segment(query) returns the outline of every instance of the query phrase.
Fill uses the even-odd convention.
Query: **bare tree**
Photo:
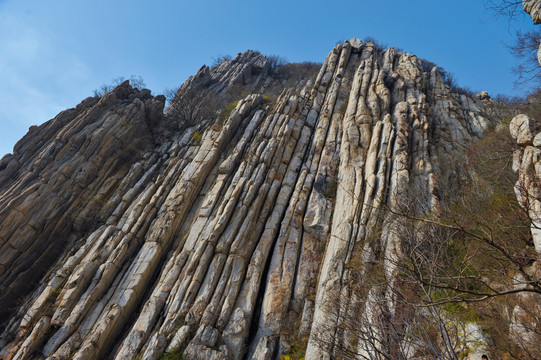
[[[194,88],[190,88],[188,89],[172,90],[170,89],[165,91],[166,96],[170,102],[168,114],[178,119],[180,127],[190,127],[202,121],[202,120],[214,118],[218,105],[215,97],[212,92],[206,89]]]
[[[516,178],[511,165],[514,143],[506,126],[502,126],[470,149],[466,161],[447,173],[463,172],[446,181],[443,173],[439,178],[440,189],[441,213],[424,213],[414,194],[404,196],[405,202],[380,209],[386,212],[385,226],[400,239],[400,257],[390,258],[380,249],[372,250],[375,255],[368,261],[359,261],[348,264],[346,272],[353,274],[333,301],[325,306],[332,320],[316,338],[321,347],[337,358],[374,360],[427,358],[458,359],[469,350],[472,325],[487,342],[487,347],[495,356],[534,359],[539,350],[541,327],[541,274],[536,265],[540,260],[534,248],[530,230],[531,220],[529,216],[531,203],[519,204],[514,191]],[[366,259],[364,247],[353,250],[358,259]],[[387,263],[396,269],[390,277],[385,268]],[[452,164],[439,164],[441,169],[450,169]],[[529,199],[533,194],[522,195]],[[527,189],[517,188],[521,193]],[[371,244],[379,241],[366,241]]]
[[[492,352],[513,353],[522,358],[533,359],[538,342],[541,320],[539,304],[539,290],[524,266],[524,254],[512,254],[511,247],[504,247],[493,238],[486,237],[463,226],[402,213],[393,220],[396,234],[401,237],[402,255],[400,259],[379,258],[367,263],[351,263],[347,266],[354,275],[349,277],[349,283],[325,305],[326,313],[337,321],[329,321],[315,337],[319,345],[336,358],[373,360],[392,359],[451,359],[456,360],[476,346],[475,339],[481,337],[481,326],[492,334],[496,326],[504,335],[497,344],[499,348]],[[492,303],[499,311],[492,323],[483,318],[487,313],[483,306],[487,301],[506,299],[510,296],[516,296],[514,301],[520,304],[509,307],[513,313],[513,319],[503,319],[501,302]],[[390,262],[398,269],[391,278],[384,275],[384,265]],[[357,250],[361,259],[363,250]],[[522,277],[522,270],[529,279]],[[482,233],[486,229],[477,229]]]
[[[125,77],[119,77],[114,79],[108,84],[103,84],[97,89],[93,91],[95,97],[101,97],[107,93],[113,90],[127,79]],[[142,89],[146,86],[145,82],[141,76],[131,75],[129,79],[130,85],[135,88]]]
[[[540,43],[541,43],[541,32],[538,30],[533,30],[524,33],[520,31],[517,32],[516,42],[513,44],[508,46],[514,56],[519,60],[519,64],[514,69],[515,74],[518,76],[517,84],[522,85],[530,83],[535,83],[537,86],[541,78],[541,69],[537,55]]]
[[[287,59],[278,55],[266,55],[267,61],[268,59],[269,68],[271,76],[278,77],[280,74],[281,67],[287,64],[288,63]]]
[[[436,303],[441,295],[440,289],[419,281],[415,271],[427,271],[419,266],[413,267],[403,264],[408,262],[410,257],[415,261],[422,261],[424,265],[431,264],[431,273],[436,274],[440,266],[432,257],[443,244],[430,241],[434,235],[432,226],[415,224],[405,217],[394,217],[392,227],[407,245],[403,248],[407,254],[405,259],[371,259],[363,253],[367,249],[358,249],[355,256],[347,266],[347,284],[323,305],[329,319],[335,319],[326,323],[312,335],[319,347],[338,359],[388,360],[427,359],[458,360],[460,355],[468,351],[471,344],[468,322],[452,309],[452,305]],[[386,274],[385,264],[391,261],[398,269],[391,278]],[[423,244],[418,243],[422,239]]]
[[[515,185],[516,177],[511,166],[514,144],[507,127],[503,125],[470,150],[463,181],[458,193],[443,204],[441,213],[428,216],[414,216],[405,203],[395,211],[397,216],[414,223],[409,228],[420,229],[412,232],[402,241],[404,260],[400,263],[401,273],[418,289],[433,289],[438,296],[426,297],[422,300],[433,306],[454,304],[467,313],[473,310],[479,324],[492,336],[488,344],[493,352],[503,356],[507,353],[519,358],[532,359],[539,348],[538,336],[541,322],[541,272],[535,269],[541,260],[535,250],[530,229],[532,221],[530,212],[534,205],[530,200],[519,204],[515,191],[522,193],[523,199],[533,199],[533,194],[529,194],[526,188]]]
[[[214,68],[215,68],[221,64],[222,62],[231,60],[232,58],[230,55],[226,54],[227,55],[218,54],[217,56],[212,58],[213,62],[211,67]]]
[[[516,82],[516,86],[523,85],[532,84],[532,86],[538,86],[541,76],[541,69],[537,55],[541,40],[541,32],[538,30],[523,32],[519,30],[516,35],[516,39],[514,43],[508,46],[512,55],[518,59],[518,65],[513,69],[518,78]],[[512,21],[521,14],[525,15],[522,1],[500,0],[485,0],[485,7],[497,15],[505,17]]]
[[[523,10],[522,5],[522,1],[502,0],[484,0],[485,7],[490,10],[500,15],[507,17],[511,20],[518,16]]]

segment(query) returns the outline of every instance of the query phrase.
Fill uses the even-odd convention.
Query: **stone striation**
[[[528,214],[531,224],[531,231],[534,248],[538,255],[534,262],[524,268],[524,274],[516,277],[515,282],[517,287],[539,283],[541,276],[541,145],[541,127],[538,121],[523,114],[519,114],[513,118],[510,124],[510,132],[512,137],[518,145],[513,154],[513,169],[518,175],[518,179],[515,185],[515,193],[520,204]],[[510,333],[517,343],[534,353],[538,350],[539,336],[528,322],[532,313],[541,314],[541,306],[532,294],[523,292],[518,295],[519,301],[512,311],[510,327]],[[534,304],[529,306],[525,306],[521,304]]]
[[[267,57],[255,51],[249,50],[244,53],[240,53],[234,58],[230,60],[224,60],[214,67],[202,66],[196,75],[189,78],[179,89],[182,92],[192,88],[199,88],[203,87],[208,89],[219,95],[225,95],[230,92],[236,87],[247,92],[257,92],[261,93],[274,81],[273,77],[269,76],[272,71],[271,64]]]
[[[541,255],[541,151],[541,128],[536,120],[530,118],[526,115],[520,114],[513,118],[510,124],[510,132],[513,139],[517,142],[518,146],[514,152],[513,157],[513,169],[518,175],[518,179],[515,185],[515,191],[518,200],[521,205],[528,213],[531,223],[531,232],[536,252]]]
[[[162,113],[164,98],[151,96],[148,90],[133,89],[126,83],[100,99],[90,98],[39,127],[32,129],[0,163],[0,298],[4,331],[0,339],[0,355],[8,359],[156,359],[164,352],[181,351],[187,359],[274,359],[289,348],[293,337],[309,337],[306,359],[332,358],[315,340],[326,324],[337,322],[324,309],[338,293],[348,303],[347,284],[352,275],[348,265],[355,247],[369,255],[366,261],[400,258],[400,240],[392,230],[394,220],[390,212],[414,192],[417,198],[416,213],[437,210],[441,201],[439,187],[453,177],[456,167],[464,166],[466,149],[492,125],[485,101],[450,91],[436,68],[424,70],[423,62],[415,56],[354,39],[337,45],[330,53],[316,78],[285,87],[275,100],[263,95],[269,84],[277,85],[267,58],[256,52],[246,52],[213,68],[204,67],[180,88],[181,93],[192,87],[207,87],[220,96],[230,95],[239,85],[254,93],[241,99],[223,123],[202,123],[175,134]],[[385,276],[392,277],[396,265],[385,263]],[[382,299],[392,305],[392,294]]]
[[[149,91],[132,89],[126,82],[100,99],[87,98],[76,107],[62,112],[52,120],[38,127],[33,127],[15,146],[13,155],[8,154],[0,162],[0,216],[1,220],[0,237],[0,318],[4,319],[16,300],[26,293],[43,276],[43,272],[65,251],[68,244],[81,244],[79,237],[97,224],[103,223],[119,204],[123,196],[135,185],[134,178],[143,171],[141,166],[133,166],[149,151],[155,147],[152,130],[153,125],[160,121],[165,99],[161,97],[152,97]]]

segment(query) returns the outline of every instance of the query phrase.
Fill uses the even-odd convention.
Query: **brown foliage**
[[[331,320],[322,333],[314,335],[321,346],[337,358],[385,359],[438,358],[458,359],[466,355],[472,345],[466,339],[467,323],[476,323],[482,327],[489,351],[499,358],[518,358],[533,359],[539,343],[541,286],[531,268],[538,257],[533,247],[527,210],[520,206],[513,190],[516,177],[511,168],[514,143],[509,134],[508,123],[504,123],[468,151],[466,164],[457,161],[454,172],[462,172],[451,180],[461,179],[460,186],[445,186],[447,179],[440,179],[442,212],[438,214],[418,215],[415,193],[405,197],[409,202],[392,209],[388,208],[387,229],[400,238],[401,257],[390,258],[377,249],[371,258],[363,254],[364,248],[354,250],[356,254],[347,268],[349,283],[325,306]],[[386,266],[390,265],[397,268],[390,276]],[[447,188],[455,192],[450,195],[444,194]]]
[[[541,78],[541,69],[537,57],[537,53],[541,40],[541,32],[538,30],[524,32],[518,31],[516,37],[515,43],[509,46],[509,48],[513,56],[516,57],[519,63],[513,70],[518,77],[516,83],[519,85],[533,84],[534,86],[538,85]]]
[[[167,90],[166,95],[170,100],[169,114],[178,120],[181,127],[185,128],[193,126],[206,119],[211,119],[215,118],[216,111],[218,106],[216,98],[211,91],[205,89],[195,88],[191,88],[187,90]]]

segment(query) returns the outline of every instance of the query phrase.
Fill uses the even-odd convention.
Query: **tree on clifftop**
[[[191,88],[186,91],[172,90],[170,89],[165,91],[165,95],[170,101],[169,114],[178,119],[180,127],[191,127],[203,120],[213,117],[217,109],[217,101],[212,92],[206,89]]]

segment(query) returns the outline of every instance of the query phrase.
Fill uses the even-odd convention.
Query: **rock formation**
[[[527,115],[521,114],[514,117],[510,124],[510,133],[519,146],[514,152],[513,161],[513,169],[518,173],[519,178],[515,186],[515,190],[519,203],[527,210],[532,223],[531,229],[535,250],[541,255],[541,233],[540,229],[541,221],[541,194],[539,193],[541,190],[541,169],[538,164],[541,159],[541,135],[539,125],[534,119],[530,119]]]
[[[525,268],[523,274],[518,275],[515,282],[517,287],[525,285],[529,287],[539,286],[539,281],[541,277],[541,172],[540,164],[541,158],[541,135],[539,123],[534,119],[530,119],[527,115],[521,114],[514,117],[510,124],[510,133],[518,145],[513,155],[513,169],[518,175],[518,179],[515,185],[515,193],[520,204],[527,213],[531,223],[531,231],[534,249],[537,253],[537,258]],[[541,311],[541,305],[533,294],[526,293],[520,293],[518,304],[513,308],[510,332],[516,338],[526,340],[521,344],[533,353],[538,352],[540,338],[535,326],[531,326],[531,321],[538,321]]]
[[[527,13],[531,15],[534,24],[541,24],[541,2],[538,0],[523,0],[522,5],[524,9]]]
[[[187,359],[274,359],[292,346],[294,337],[308,338],[306,359],[329,359],[330,355],[317,338],[339,320],[326,311],[338,298],[343,304],[354,301],[346,290],[353,277],[350,264],[355,252],[363,253],[358,270],[378,262],[385,278],[392,279],[401,255],[401,238],[397,235],[395,211],[414,197],[411,211],[417,215],[439,210],[444,187],[456,187],[456,172],[466,166],[466,149],[497,122],[487,97],[477,98],[451,91],[438,71],[416,56],[353,39],[333,48],[315,78],[291,82],[273,76],[268,59],[256,52],[246,52],[213,68],[204,67],[180,88],[178,97],[190,89],[207,89],[220,98],[250,91],[221,122],[204,121],[186,129],[179,127],[172,115],[162,111],[166,99],[123,84],[100,99],[89,98],[28,133],[0,163],[0,305],[3,333],[0,339],[1,356],[7,359],[157,359],[163,352],[182,352]],[[391,288],[367,294],[387,303],[391,314],[396,311]],[[523,133],[528,121],[515,121],[525,142],[536,142]],[[279,86],[282,92],[275,100],[265,94]],[[346,341],[337,334],[335,342]]]
[[[511,135],[518,145],[513,155],[513,169],[518,175],[518,180],[515,186],[515,191],[518,201],[527,213],[531,223],[531,231],[534,247],[538,257],[515,282],[519,285],[526,284],[538,284],[541,277],[541,209],[541,174],[539,164],[541,153],[541,134],[538,119],[532,119],[523,113],[513,118],[510,124],[510,131]],[[540,343],[541,338],[531,326],[531,319],[538,320],[541,313],[541,305],[529,294],[520,294],[519,299],[519,304],[513,308],[510,333],[519,339],[526,339],[521,344],[534,353],[538,352],[539,348],[531,345]],[[522,5],[524,9],[532,18],[534,24],[541,24],[541,0],[523,0]],[[541,43],[537,52],[537,60],[541,67]],[[523,304],[533,304],[529,306],[520,306]]]

